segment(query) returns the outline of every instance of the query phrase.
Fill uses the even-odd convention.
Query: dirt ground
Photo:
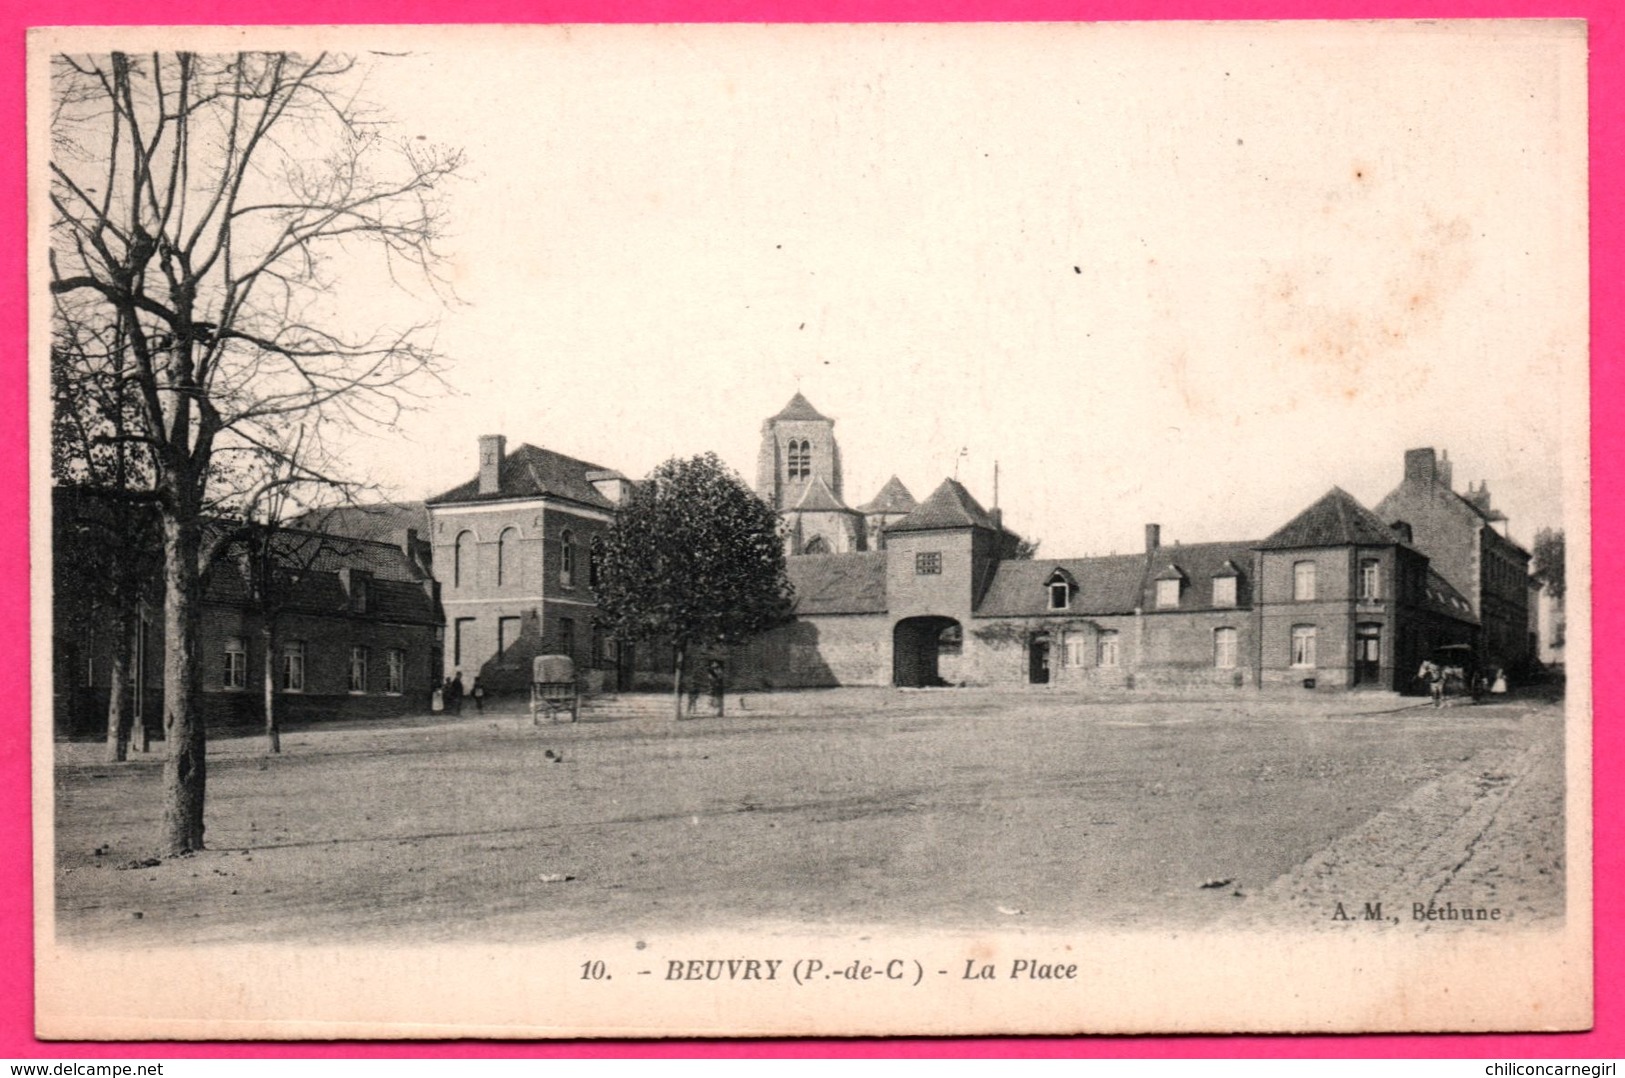
[[[535,941],[648,927],[693,929],[774,923],[1042,929],[1265,924],[1335,928],[1335,904],[1379,900],[1406,917],[1415,901],[1500,908],[1510,924],[1550,924],[1563,913],[1562,704],[1530,697],[1436,711],[1406,698],[1345,696],[1086,700],[1037,692],[843,690],[752,698],[750,711],[678,722],[652,714],[535,727],[516,711],[304,730],[285,735],[283,755],[267,758],[257,738],[220,739],[210,746],[207,852],[143,867],[157,826],[160,756],[105,765],[98,744],[57,744],[55,889],[59,940],[117,945],[325,940],[366,942]]]

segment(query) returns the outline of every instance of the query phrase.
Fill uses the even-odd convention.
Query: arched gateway
[[[926,687],[944,684],[939,671],[939,661],[945,633],[957,641],[961,627],[957,620],[943,616],[916,616],[902,619],[895,624],[893,632],[893,684],[902,687]]]

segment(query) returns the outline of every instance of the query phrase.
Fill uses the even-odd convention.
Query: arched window
[[[519,580],[517,559],[518,543],[518,531],[512,527],[503,529],[499,536],[497,546],[497,562],[496,569],[498,586],[515,583]]]
[[[576,555],[573,532],[566,529],[561,535],[561,555],[559,579],[561,586],[568,588],[573,587],[576,564]]]
[[[457,537],[454,550],[453,581],[454,589],[472,585],[474,581],[474,534],[468,531],[462,531]]]
[[[828,547],[824,538],[820,536],[815,536],[804,545],[803,553],[808,555],[828,553]]]

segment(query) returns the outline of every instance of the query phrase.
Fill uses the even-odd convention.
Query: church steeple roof
[[[834,511],[847,512],[851,511],[830,488],[821,476],[814,476],[792,509],[800,512],[817,511]]]
[[[866,514],[885,513],[907,513],[916,508],[917,503],[911,493],[897,476],[893,475],[883,487],[873,500],[859,507],[858,511]]]
[[[818,412],[798,390],[784,408],[771,419],[776,420],[804,420],[827,421],[827,417]]]

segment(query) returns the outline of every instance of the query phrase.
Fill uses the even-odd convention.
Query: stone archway
[[[900,687],[930,687],[944,684],[938,668],[942,634],[947,629],[959,627],[959,621],[943,616],[919,616],[902,619],[895,624],[893,632],[893,684]]]

